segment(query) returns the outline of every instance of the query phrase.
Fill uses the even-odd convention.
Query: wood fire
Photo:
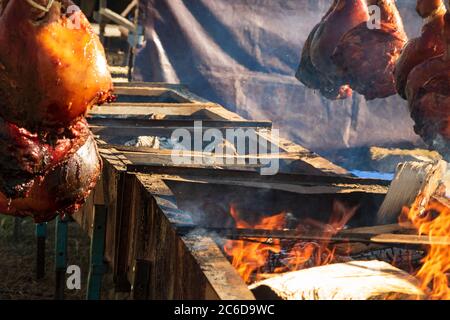
[[[246,240],[230,240],[224,245],[224,252],[232,258],[232,264],[243,278],[245,282],[250,283],[272,276],[275,274],[299,270],[313,266],[319,266],[331,263],[336,259],[335,248],[330,242],[331,236],[335,235],[345,227],[347,223],[355,213],[357,208],[347,208],[342,204],[336,201],[334,204],[333,213],[328,224],[323,223],[312,219],[308,219],[297,225],[296,230],[300,233],[307,230],[323,237],[323,241],[284,243],[279,239],[267,239],[266,241],[256,238],[250,238]],[[229,211],[236,223],[236,228],[268,230],[282,230],[286,228],[288,219],[287,213],[283,212],[272,216],[264,217],[254,224],[246,222],[243,214],[239,213],[232,205]],[[277,259],[279,263],[267,268],[272,255],[284,256]]]
[[[257,297],[264,298],[301,299],[328,299],[332,297],[340,299],[450,299],[449,275],[450,271],[450,201],[444,197],[445,190],[437,179],[445,170],[440,162],[432,166],[427,166],[429,172],[419,189],[420,193],[410,207],[404,207],[399,219],[397,230],[407,231],[409,239],[405,243],[413,244],[415,234],[422,239],[422,250],[418,247],[406,249],[407,254],[401,258],[395,253],[389,258],[384,254],[384,262],[373,260],[379,258],[369,252],[365,259],[361,260],[362,256],[355,254],[354,239],[346,227],[358,208],[349,208],[338,201],[334,202],[333,211],[327,224],[310,218],[296,222],[295,233],[292,233],[292,225],[286,212],[261,217],[254,223],[248,223],[249,217],[232,205],[230,209],[230,214],[234,220],[236,230],[241,230],[240,239],[226,241],[223,249],[242,278],[250,287]],[[392,188],[392,193],[408,179],[410,172],[401,167]],[[259,232],[251,233],[252,228],[260,231],[261,237],[254,237]],[[339,277],[347,277],[347,282],[339,283]],[[292,237],[278,237],[288,231]],[[366,277],[364,283],[358,282],[357,277]],[[318,235],[317,240],[308,241],[305,235],[311,239]],[[365,268],[364,272],[358,275],[358,268]],[[421,260],[413,259],[414,255],[422,256]],[[386,202],[392,202],[392,197],[387,197]],[[411,167],[417,170],[422,166]]]
[[[421,287],[430,299],[450,300],[450,287],[449,283],[450,271],[450,251],[448,246],[434,244],[432,240],[426,256],[422,261],[422,265],[415,275],[421,282]],[[403,218],[410,220],[417,230],[419,234],[431,237],[440,237],[450,241],[450,203],[448,199],[444,198],[432,198],[423,209],[423,196],[419,196],[410,208],[405,208],[403,212]]]

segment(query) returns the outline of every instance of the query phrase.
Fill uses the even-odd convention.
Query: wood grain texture
[[[409,207],[420,194],[425,195],[425,205],[428,199],[432,196],[440,184],[446,171],[446,163],[443,161],[435,162],[407,162],[399,165],[386,197],[378,213],[378,223],[385,224],[396,223],[404,206]]]

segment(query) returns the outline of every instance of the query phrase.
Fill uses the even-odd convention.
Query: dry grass
[[[30,219],[20,219],[20,238],[16,241],[13,236],[14,224],[14,218],[5,216],[0,216],[0,299],[23,299],[32,300],[53,299],[55,287],[54,256],[55,236],[55,222],[48,223],[48,237],[46,247],[46,275],[44,279],[36,280],[35,275],[36,262],[35,261],[36,254],[35,225]],[[66,299],[85,299],[88,269],[89,255],[89,239],[74,222],[69,224],[68,253],[69,265],[80,265],[82,272],[82,286],[81,290],[65,290]]]

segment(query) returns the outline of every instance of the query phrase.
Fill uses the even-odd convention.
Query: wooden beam
[[[379,224],[386,224],[398,222],[398,218],[404,207],[410,207],[419,195],[424,195],[424,206],[428,201],[440,184],[446,171],[446,163],[443,161],[438,161],[434,163],[408,162],[399,165],[394,178],[384,201],[378,213],[378,220]]]
[[[128,172],[153,173],[157,173],[177,176],[182,173],[184,177],[208,178],[213,177],[219,179],[229,179],[245,181],[251,180],[255,182],[278,183],[291,183],[297,185],[337,185],[342,184],[358,186],[373,186],[373,192],[378,193],[386,193],[389,182],[384,180],[365,179],[342,176],[313,174],[279,173],[272,176],[261,176],[258,172],[235,170],[219,170],[209,167],[184,167],[174,168],[176,167],[149,166],[131,162],[127,167]]]
[[[262,239],[276,239],[302,241],[337,242],[350,242],[371,243],[391,245],[405,245],[412,246],[435,245],[450,246],[450,239],[443,237],[434,237],[406,234],[385,234],[367,233],[359,232],[355,233],[347,232],[342,232],[332,236],[323,235],[320,231],[314,233],[300,232],[296,230],[273,230],[251,229],[229,228],[199,228],[198,226],[179,226],[176,231],[180,234],[187,234],[197,231],[201,233],[202,229],[207,233],[216,234],[227,239],[242,240],[255,238]]]
[[[122,118],[111,118],[97,117],[93,116],[87,116],[88,121],[91,126],[102,127],[120,127],[124,128],[128,126],[134,129],[137,128],[145,128],[160,127],[189,128],[194,127],[196,122],[201,122],[204,127],[211,128],[224,128],[237,129],[256,128],[254,129],[263,128],[270,129],[272,126],[272,122],[268,121],[244,121],[222,120],[217,120],[203,119],[199,120],[189,119],[177,119],[173,120],[167,119],[154,119]]]
[[[126,17],[133,9],[133,8],[139,4],[138,0],[132,0],[122,13],[120,14],[122,17]]]
[[[407,273],[385,262],[377,261],[354,261],[346,263],[333,264],[280,274],[249,286],[257,299],[308,300],[353,300],[420,299],[425,297],[416,279]]]
[[[135,28],[134,24],[127,19],[123,17],[119,14],[107,8],[100,8],[99,12],[101,16],[112,21],[113,22],[123,27],[132,32],[134,32]]]

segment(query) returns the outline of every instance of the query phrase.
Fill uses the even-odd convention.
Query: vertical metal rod
[[[68,231],[68,224],[67,220],[63,217],[59,216],[56,221],[55,238],[55,281],[55,292],[54,296],[55,300],[64,300],[65,278],[67,266],[67,253]]]
[[[104,258],[105,236],[107,209],[104,205],[95,205],[94,213],[93,232],[91,241],[90,258],[90,267],[88,281],[87,300],[99,300],[101,296],[101,292],[102,280],[105,269]]]
[[[40,224],[36,224],[36,237],[37,241],[36,264],[36,279],[41,279],[45,277],[45,264],[46,260],[45,255],[47,231],[47,223],[38,223]]]

